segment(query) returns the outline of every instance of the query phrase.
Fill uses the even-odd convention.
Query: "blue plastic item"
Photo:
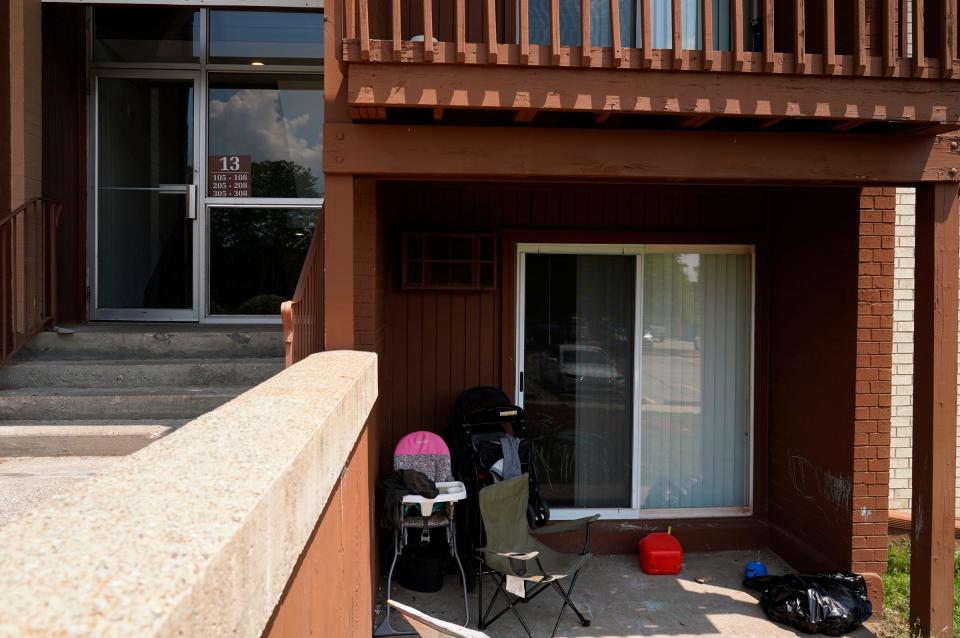
[[[755,577],[766,576],[767,574],[767,568],[763,562],[759,561],[751,561],[746,564],[744,574],[747,579]]]

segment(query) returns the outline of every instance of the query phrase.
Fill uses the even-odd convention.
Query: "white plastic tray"
[[[456,481],[440,482],[435,484],[439,491],[438,496],[432,499],[428,499],[422,496],[412,495],[405,496],[402,501],[405,504],[420,504],[421,516],[427,517],[431,515],[434,504],[446,502],[455,502],[465,499],[467,495],[465,486],[462,482]]]

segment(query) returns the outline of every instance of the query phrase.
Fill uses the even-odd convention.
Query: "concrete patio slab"
[[[590,627],[581,627],[572,613],[567,609],[557,635],[564,638],[590,637],[623,638],[639,637],[678,638],[713,636],[736,636],[740,638],[776,638],[808,635],[768,621],[758,603],[758,596],[742,586],[743,566],[750,560],[763,559],[772,575],[791,571],[780,558],[768,551],[728,551],[685,554],[683,570],[679,576],[648,576],[640,570],[636,556],[595,556],[584,568],[576,586],[574,601],[592,622]],[[441,619],[461,623],[463,612],[461,588],[450,574],[442,591],[435,594],[413,592],[395,584],[391,597]],[[545,592],[520,610],[537,638],[549,636],[561,604],[560,599],[554,592]],[[526,636],[518,621],[509,613],[485,630],[492,638],[512,638]],[[470,594],[471,628],[477,628],[477,591]],[[862,628],[849,636],[859,638],[876,636],[869,628]],[[496,589],[489,580],[484,590],[485,605]],[[405,623],[391,615],[394,627],[407,629]],[[380,601],[385,596],[381,586]]]

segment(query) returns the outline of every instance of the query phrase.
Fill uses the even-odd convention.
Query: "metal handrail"
[[[285,365],[288,367],[308,356],[323,350],[323,257],[322,252],[323,236],[322,227],[323,211],[321,210],[292,299],[281,303],[281,315],[285,357]]]
[[[41,198],[32,198],[14,210],[0,218],[0,367],[10,360],[16,352],[38,332],[55,322],[57,313],[56,296],[56,231],[62,207],[58,201]]]

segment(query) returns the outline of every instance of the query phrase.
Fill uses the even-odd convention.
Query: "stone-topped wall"
[[[129,637],[174,636],[261,636],[271,620],[273,635],[289,635],[286,622],[308,616],[316,623],[313,635],[370,635],[374,550],[370,487],[347,464],[366,466],[365,427],[377,396],[376,354],[342,351],[314,355],[134,454],[0,530],[0,635]],[[339,557],[352,568],[324,571],[325,603],[319,606],[298,604],[305,589],[292,579],[312,537],[315,545],[351,555]],[[328,530],[338,531],[338,542],[315,536]]]

